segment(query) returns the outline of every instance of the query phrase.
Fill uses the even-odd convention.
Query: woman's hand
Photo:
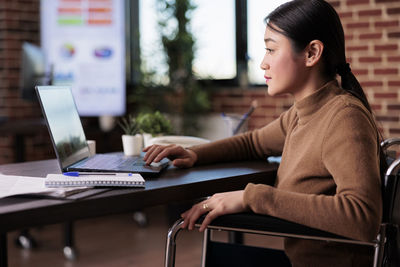
[[[236,191],[215,194],[206,200],[194,205],[191,209],[180,215],[184,219],[184,223],[182,225],[182,229],[187,227],[191,231],[194,227],[195,223],[199,217],[203,214],[208,212],[199,230],[199,231],[203,231],[209,223],[217,217],[222,215],[243,212],[247,210],[243,203],[243,199],[244,190]]]
[[[148,165],[154,162],[160,162],[163,158],[167,158],[171,160],[173,165],[177,167],[184,168],[188,168],[193,166],[197,160],[197,157],[196,153],[188,149],[184,149],[183,147],[175,145],[161,146],[163,145],[154,145],[147,147],[143,150],[146,154],[143,159]]]

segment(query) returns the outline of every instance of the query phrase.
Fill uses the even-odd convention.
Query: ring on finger
[[[207,203],[203,203],[202,208],[207,211],[210,209]]]

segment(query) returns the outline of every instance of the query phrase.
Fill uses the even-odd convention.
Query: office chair
[[[400,266],[400,233],[398,229],[400,225],[400,185],[399,181],[400,157],[395,160],[394,154],[387,149],[392,145],[400,145],[400,138],[393,138],[382,141],[381,146],[385,152],[389,166],[382,176],[383,216],[379,233],[375,239],[367,242],[347,238],[267,215],[262,215],[251,213],[240,213],[221,216],[212,221],[205,230],[203,239],[202,266],[226,266],[226,260],[233,260],[236,266],[265,266],[266,261],[273,266],[292,266],[283,251],[278,251],[267,248],[251,247],[240,244],[221,243],[214,241],[210,238],[210,231],[214,230],[238,233],[248,233],[273,236],[343,243],[357,245],[370,246],[374,247],[374,267],[389,267]],[[168,231],[165,255],[165,267],[171,267],[175,266],[176,236],[180,232],[183,220],[179,219]],[[196,222],[196,227],[200,227],[204,216]]]

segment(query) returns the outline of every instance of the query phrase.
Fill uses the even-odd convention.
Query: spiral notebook
[[[45,180],[45,186],[50,188],[65,187],[145,187],[145,181],[141,175],[136,173],[134,173],[127,175],[91,175],[75,177],[63,175],[64,174],[48,174]]]

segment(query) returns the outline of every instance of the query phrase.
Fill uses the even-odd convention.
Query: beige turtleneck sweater
[[[338,87],[337,81],[332,81],[311,95],[297,102],[277,119],[263,128],[237,136],[192,148],[197,155],[199,164],[215,162],[254,159],[262,159],[272,155],[283,155],[278,171],[275,186],[247,184],[244,194],[244,204],[256,213],[266,214],[358,240],[371,241],[376,237],[381,220],[382,206],[379,167],[379,146],[377,132],[373,117],[357,99]],[[366,266],[372,258],[365,255],[371,251],[367,248],[334,244],[322,242],[288,239],[285,243],[285,250],[294,266]]]

